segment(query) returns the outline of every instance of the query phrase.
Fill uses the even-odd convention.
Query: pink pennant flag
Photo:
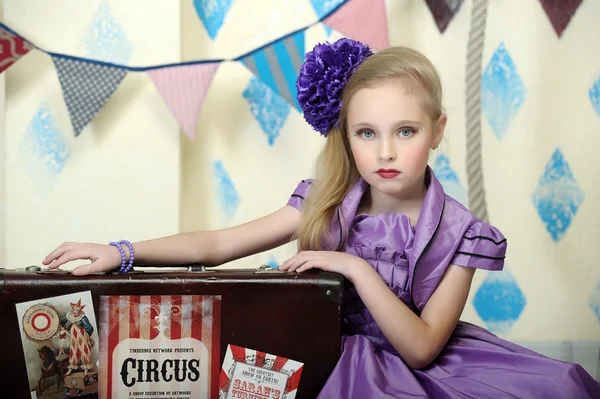
[[[368,45],[375,50],[380,50],[390,46],[386,11],[385,6],[385,0],[349,0],[345,5],[324,20],[323,23],[352,39],[356,40]]]
[[[198,119],[209,88],[216,73],[219,66],[220,62],[198,64],[169,67],[151,70],[148,73],[169,108],[181,126],[187,136],[192,140],[195,138]]]

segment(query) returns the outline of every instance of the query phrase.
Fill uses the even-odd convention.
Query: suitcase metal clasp
[[[279,274],[286,273],[286,271],[283,271],[264,264],[254,270],[253,274]]]
[[[189,272],[200,273],[211,272],[205,266],[198,264],[192,264],[187,267],[187,271]]]

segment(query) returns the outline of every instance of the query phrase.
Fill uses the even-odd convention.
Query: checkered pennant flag
[[[85,127],[99,111],[113,94],[127,74],[127,70],[98,63],[86,62],[64,57],[53,56],[53,60],[62,89],[64,98],[69,112],[75,135],[77,137]]]

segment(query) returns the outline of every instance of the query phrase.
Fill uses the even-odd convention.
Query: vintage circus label
[[[218,387],[220,344],[220,296],[173,295],[169,296],[102,296],[100,301],[100,377],[99,398],[174,399],[211,399],[217,397]]]
[[[303,363],[284,357],[229,344],[221,370],[219,390],[219,399],[292,399],[296,396],[303,368]]]
[[[55,399],[96,394],[98,387],[98,334],[91,292],[85,291],[15,304],[18,318],[31,398],[50,398]]]

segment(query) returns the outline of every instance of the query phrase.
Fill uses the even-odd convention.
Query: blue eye
[[[417,132],[412,128],[406,127],[405,128],[401,128],[398,133],[401,137],[406,138],[410,137]]]
[[[363,138],[370,139],[374,137],[375,136],[374,132],[373,132],[369,130],[361,130],[359,133],[359,135],[363,137]]]

